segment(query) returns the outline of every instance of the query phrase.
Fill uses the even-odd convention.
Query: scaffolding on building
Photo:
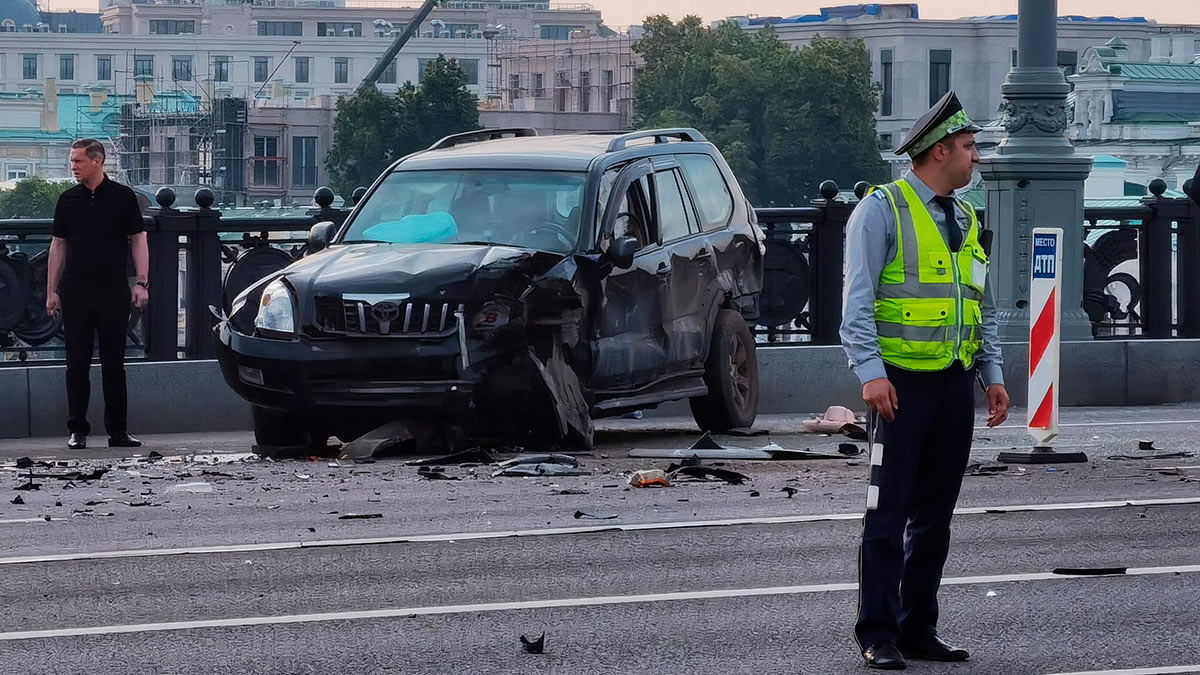
[[[628,127],[632,120],[633,84],[640,57],[632,49],[635,40],[627,35],[597,37],[584,30],[573,31],[568,40],[553,40],[516,37],[501,26],[488,28],[484,35],[487,40],[487,84],[485,108],[547,112],[587,112],[620,114],[622,127]]]

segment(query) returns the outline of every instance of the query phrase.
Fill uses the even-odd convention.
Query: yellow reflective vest
[[[882,357],[886,363],[911,371],[936,371],[945,369],[958,359],[967,369],[973,365],[975,355],[981,348],[981,308],[989,259],[979,243],[979,227],[974,208],[960,201],[957,205],[970,217],[970,227],[958,252],[952,252],[925,205],[906,181],[900,180],[877,188],[884,192],[894,212],[897,230],[895,257],[881,271],[875,305],[875,317]]]

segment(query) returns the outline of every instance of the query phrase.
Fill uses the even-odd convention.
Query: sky
[[[606,25],[620,27],[638,24],[648,14],[664,13],[675,19],[691,14],[698,14],[707,22],[733,15],[756,14],[762,16],[786,16],[819,12],[820,7],[855,3],[850,0],[801,1],[791,0],[744,0],[732,3],[727,0],[562,0],[566,2],[589,2],[602,12]],[[1059,0],[1059,13],[1093,16],[1144,16],[1162,23],[1179,23],[1200,24],[1200,3],[1193,0],[1146,3],[1139,12],[1139,5],[1128,0]],[[966,15],[1015,14],[1018,0],[925,0],[918,2],[921,18],[956,18]],[[60,11],[71,9],[97,11],[98,0],[40,0],[41,7]],[[414,0],[401,0],[400,5],[416,4]]]

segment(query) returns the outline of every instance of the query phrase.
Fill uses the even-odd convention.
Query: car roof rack
[[[434,150],[450,148],[460,144],[479,141],[500,139],[506,136],[518,137],[530,137],[539,135],[535,129],[522,127],[513,127],[511,128],[496,128],[480,129],[446,136],[432,145],[428,150]]]
[[[611,140],[606,152],[616,152],[625,149],[629,141],[653,137],[655,143],[667,143],[672,137],[684,142],[706,142],[707,140],[698,130],[691,128],[670,128],[664,129],[637,131],[623,134]]]

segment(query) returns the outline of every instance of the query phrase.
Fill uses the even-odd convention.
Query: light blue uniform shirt
[[[880,351],[875,318],[875,304],[880,275],[887,262],[895,258],[897,251],[895,214],[882,190],[876,190],[861,201],[852,213],[847,226],[843,315],[840,336],[852,370],[862,384],[887,376]],[[981,306],[982,322],[982,348],[975,359],[985,384],[1003,384],[1002,362],[989,273]],[[944,239],[949,238],[944,210],[933,201],[935,193],[914,174],[908,171],[904,177],[927,208]],[[956,220],[965,237],[970,225],[969,215],[955,205]]]

